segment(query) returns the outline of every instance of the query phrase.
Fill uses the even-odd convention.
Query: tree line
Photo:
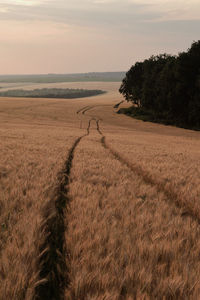
[[[182,52],[175,56],[164,54],[153,56],[141,62],[137,62],[130,68],[122,82],[119,92],[123,95],[126,100],[131,102],[134,104],[132,108],[122,111],[125,113],[140,116],[138,115],[148,116],[148,120],[156,121],[183,127],[198,129],[200,128],[200,40],[196,42],[193,42],[191,46],[186,52]]]

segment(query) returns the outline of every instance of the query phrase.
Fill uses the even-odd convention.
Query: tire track
[[[101,143],[103,147],[109,151],[112,155],[113,156],[124,165],[127,167],[138,176],[147,184],[156,187],[157,191],[160,192],[164,193],[168,200],[174,205],[175,204],[179,209],[183,210],[181,214],[182,217],[188,216],[200,224],[200,212],[198,208],[193,205],[190,200],[185,198],[180,194],[182,193],[178,193],[172,188],[174,187],[166,186],[166,183],[157,179],[150,173],[139,165],[137,164],[131,164],[127,159],[122,156],[106,142],[106,137],[105,137],[100,129],[99,120],[96,120],[97,128],[97,130],[101,136]]]
[[[94,107],[92,106],[90,107],[89,107],[85,109],[82,111],[82,115],[84,115],[86,111],[87,112],[89,110],[90,110]]]
[[[75,113],[79,114],[80,113],[85,114],[86,111],[91,109],[94,107],[90,106],[86,106],[80,109]]]
[[[153,177],[153,175],[146,170],[145,170],[139,165],[135,164],[131,164],[127,159],[123,157],[106,142],[106,137],[102,135],[101,142],[101,143],[105,149],[109,150],[110,153],[119,161],[126,166],[139,177],[142,178],[145,183],[152,186],[155,186],[158,192],[163,192],[168,199],[171,203],[176,205],[176,206],[184,211],[181,214],[182,217],[188,216],[200,224],[200,212],[198,208],[193,205],[189,199],[186,199],[182,197],[181,192],[180,194],[176,192],[173,188],[173,187],[168,186],[167,187],[165,182],[159,180]]]
[[[86,112],[94,108],[100,107],[111,106],[111,105],[106,104],[104,105],[98,105],[90,106],[86,106],[82,108],[75,112],[78,114],[82,113],[82,115],[85,115]],[[123,102],[125,101],[123,101],[119,103],[119,105]]]
[[[134,172],[138,176],[148,185],[155,186],[158,192],[163,192],[171,203],[184,210],[183,216],[186,214],[199,223],[200,223],[200,212],[196,211],[193,206],[188,204],[187,199],[183,199],[178,193],[166,186],[166,184],[154,178],[152,174],[145,170],[139,165],[130,163],[127,159],[122,156],[106,142],[106,138],[101,131],[100,124],[101,119],[96,117],[89,119],[86,134],[85,134],[76,139],[68,153],[63,172],[60,175],[59,181],[60,183],[56,191],[56,196],[44,207],[43,214],[44,223],[39,233],[44,233],[45,238],[39,250],[39,264],[40,268],[38,285],[35,290],[36,295],[35,299],[44,300],[44,299],[53,300],[64,300],[64,292],[66,288],[70,283],[69,276],[69,270],[66,261],[69,261],[67,245],[65,244],[66,220],[67,205],[70,201],[69,194],[69,190],[70,176],[74,155],[76,148],[82,139],[90,134],[91,122],[96,121],[96,129],[101,137],[100,141],[103,147],[109,151],[115,159],[116,159],[122,164],[128,167],[130,171]]]
[[[113,108],[117,109],[117,107],[118,109],[120,105],[126,101],[123,100],[113,106]]]
[[[82,108],[77,111],[76,112],[77,116],[78,114],[78,118],[80,122],[80,129],[82,129],[82,125],[83,121],[80,117],[79,119],[79,115],[81,112],[83,116],[84,115],[86,111],[87,111],[93,108],[92,106],[86,106]]]
[[[106,142],[106,138],[101,131],[99,122],[103,120],[96,118],[96,128],[98,132],[101,136],[101,143],[105,149],[109,150],[112,155],[119,161],[126,166],[139,177],[142,178],[145,183],[152,186],[155,186],[158,192],[160,192],[164,193],[168,200],[182,210],[181,216],[184,217],[188,216],[200,224],[200,211],[198,205],[195,206],[195,203],[192,203],[189,198],[184,198],[179,192],[175,191],[173,187],[168,185],[167,187],[166,182],[160,180],[154,177],[151,173],[144,169],[138,164],[133,164],[128,161],[129,160],[125,158],[121,155]],[[88,106],[87,110],[91,109]]]
[[[101,120],[102,119],[98,119],[97,121],[96,119],[97,130],[100,135],[103,136],[103,133],[101,132],[99,123]]]
[[[55,197],[48,202],[43,209],[42,213],[42,217],[44,221],[39,232],[38,237],[42,233],[44,237],[42,244],[39,247],[39,279],[36,284],[35,293],[35,299],[42,300],[46,299],[51,300],[64,300],[64,295],[65,287],[69,285],[68,268],[66,264],[66,259],[68,255],[67,247],[65,244],[65,237],[66,227],[65,214],[67,211],[67,206],[70,201],[69,192],[70,177],[73,159],[76,148],[82,139],[90,134],[90,127],[93,119],[89,120],[86,134],[81,136],[76,139],[68,153],[68,156],[64,166],[64,170],[59,175],[59,185],[55,191]]]

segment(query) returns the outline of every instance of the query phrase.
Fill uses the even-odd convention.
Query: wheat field
[[[53,87],[66,88],[106,89],[106,94],[89,98],[68,100],[60,99],[0,98],[0,300],[11,299],[22,300],[45,299],[72,300],[169,299],[200,299],[200,133],[194,131],[140,121],[116,113],[115,105],[123,100],[117,91],[119,83],[86,82],[86,83],[56,83]],[[52,84],[34,85],[35,88],[52,87]],[[33,85],[27,85],[22,88],[32,89]],[[129,104],[121,103],[122,108]]]

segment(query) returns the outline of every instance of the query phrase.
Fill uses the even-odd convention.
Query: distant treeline
[[[90,73],[68,74],[52,74],[20,75],[0,75],[0,82],[5,83],[31,82],[32,83],[48,83],[67,82],[88,82],[93,81],[114,82],[118,82],[122,81],[123,77],[125,76],[125,72],[92,72]]]
[[[200,40],[193,43],[190,49],[186,52],[182,52],[177,56],[173,56],[165,54],[150,57],[142,62],[137,62],[126,74],[119,91],[124,96],[127,101],[131,101],[134,105],[130,108],[126,109],[122,109],[118,112],[124,113],[146,120],[154,121],[184,127],[196,129],[200,129]]]
[[[74,89],[69,89],[49,88],[42,88],[44,89],[24,90],[20,89],[14,90],[10,90],[2,92],[0,92],[0,97],[23,97],[44,98],[64,98],[68,99],[86,97],[94,96],[99,95],[105,93],[105,91],[97,90]]]

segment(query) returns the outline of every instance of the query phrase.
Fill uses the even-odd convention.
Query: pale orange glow
[[[144,1],[134,0],[124,0],[122,4],[119,0],[70,0],[66,1],[60,0],[5,0],[0,2],[0,74],[45,73],[61,73],[103,71],[114,71],[127,70],[131,64],[155,54],[166,52],[170,54],[175,54],[188,48],[193,40],[199,40],[200,14],[200,4],[198,0],[188,1],[180,1],[148,0]]]

